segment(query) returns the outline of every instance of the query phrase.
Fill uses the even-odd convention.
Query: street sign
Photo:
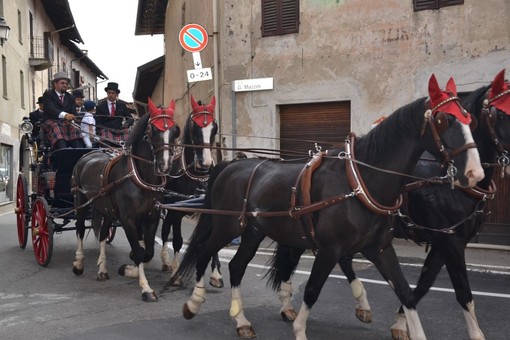
[[[257,91],[262,90],[273,90],[273,77],[270,78],[247,79],[241,80],[236,80],[231,84],[233,84],[232,89],[235,92]]]
[[[199,68],[201,69],[187,70],[188,82],[195,82],[207,80],[211,80],[212,78],[212,72],[211,68]]]
[[[201,26],[197,24],[188,24],[183,27],[179,33],[179,41],[181,45],[186,51],[191,52],[199,52],[203,50],[206,46],[208,42],[208,36],[206,30]]]

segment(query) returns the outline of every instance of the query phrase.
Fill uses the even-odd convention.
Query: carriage
[[[51,261],[53,249],[53,234],[69,230],[77,230],[71,222],[76,218],[71,182],[72,171],[79,158],[95,149],[85,148],[72,148],[60,149],[53,152],[42,131],[38,136],[32,135],[33,127],[26,116],[21,125],[21,129],[24,133],[20,142],[20,151],[19,174],[17,180],[16,203],[15,211],[16,215],[19,246],[24,250],[30,237],[35,257],[39,265],[46,267]],[[115,235],[117,225],[115,224],[110,228],[108,242],[112,241]],[[91,220],[91,212],[86,219]]]

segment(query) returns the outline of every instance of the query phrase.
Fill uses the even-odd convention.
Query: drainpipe
[[[218,135],[220,146],[221,147],[222,140],[223,140],[221,132],[222,130],[222,117],[220,108],[221,106],[221,98],[219,95],[219,65],[218,36],[218,0],[213,0],[213,50],[214,58],[213,65],[215,73],[213,77],[214,89],[214,95],[216,99],[216,105],[215,110],[218,114]],[[223,158],[219,150],[220,156],[218,160],[220,160]]]

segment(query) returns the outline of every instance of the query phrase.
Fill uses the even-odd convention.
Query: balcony
[[[53,45],[49,37],[45,36],[43,37],[33,37],[31,40],[31,55],[29,59],[29,63],[31,67],[33,67],[35,71],[39,71],[47,69],[53,66]]]

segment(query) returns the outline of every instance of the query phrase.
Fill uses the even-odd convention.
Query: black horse
[[[188,319],[196,314],[205,300],[204,273],[211,256],[242,233],[242,242],[236,254],[229,264],[232,298],[230,315],[236,321],[238,335],[245,338],[256,336],[244,314],[240,290],[241,280],[248,264],[255,254],[261,241],[267,236],[285,245],[302,249],[315,249],[317,254],[304,294],[304,301],[294,324],[294,332],[297,339],[306,339],[306,322],[311,308],[317,300],[321,289],[331,271],[340,258],[360,252],[372,261],[394,290],[404,307],[410,332],[414,339],[425,338],[415,307],[417,302],[401,270],[391,242],[393,236],[387,219],[400,205],[399,197],[405,183],[405,177],[400,175],[410,173],[425,150],[457,167],[455,180],[463,186],[473,186],[484,176],[469,127],[470,117],[460,105],[456,96],[453,80],[448,81],[447,91],[442,91],[433,75],[429,83],[430,100],[422,98],[399,109],[366,135],[356,139],[353,135],[347,140],[345,150],[337,149],[318,154],[307,164],[255,159],[249,159],[218,165],[212,170],[205,199],[205,207],[213,210],[201,215],[177,274],[187,278],[196,268],[196,283],[190,298],[183,306],[183,316]],[[371,165],[358,169],[358,162]]]
[[[149,98],[149,114],[144,115],[136,124],[126,143],[124,150],[116,153],[100,150],[88,153],[78,161],[73,171],[73,176],[75,195],[75,209],[77,210],[76,229],[78,245],[72,271],[77,275],[83,274],[83,240],[85,229],[84,221],[91,205],[93,212],[93,229],[99,237],[101,248],[98,263],[99,271],[97,275],[99,281],[107,279],[105,244],[111,222],[117,220],[121,223],[131,247],[131,256],[136,266],[122,265],[118,274],[132,276],[139,276],[139,284],[142,289],[142,297],[144,301],[157,301],[157,297],[149,285],[144,272],[144,264],[153,258],[155,235],[160,216],[154,204],[162,199],[167,176],[171,172],[174,142],[181,132],[173,120],[175,105],[174,101],[166,108],[157,108]],[[143,234],[144,248],[140,244],[138,238],[139,233]]]
[[[175,203],[188,198],[188,204],[192,204],[190,200],[194,197],[198,198],[204,194],[209,176],[209,171],[214,164],[211,149],[218,130],[218,126],[214,116],[215,104],[215,97],[207,104],[197,103],[192,95],[190,99],[192,111],[184,128],[180,151],[176,153],[167,187],[170,193],[165,201],[166,205]],[[181,229],[182,217],[191,214],[168,208],[161,229],[161,235],[163,244],[161,252],[162,271],[173,273],[177,271],[180,262],[179,253],[183,244],[183,239]],[[220,270],[221,265],[217,254],[212,257],[212,273],[210,279],[210,285],[219,288],[223,287],[223,281]],[[173,231],[172,244],[174,255],[171,262],[169,252],[168,237],[171,230]],[[182,285],[182,279],[174,277],[171,285]]]
[[[458,302],[463,310],[470,339],[485,339],[476,318],[474,302],[467,273],[465,258],[465,247],[481,227],[484,221],[486,200],[494,197],[495,189],[491,180],[495,170],[494,166],[499,167],[498,175],[503,174],[508,163],[507,151],[502,147],[510,145],[510,83],[505,82],[503,69],[495,78],[490,86],[483,87],[475,91],[463,101],[464,106],[474,114],[479,123],[477,128],[473,130],[473,136],[477,145],[482,163],[487,165],[484,177],[473,190],[458,189],[453,191],[447,185],[433,186],[411,190],[407,194],[408,198],[407,211],[408,218],[398,225],[401,232],[399,237],[409,238],[419,244],[430,244],[430,250],[426,258],[416,287],[413,293],[418,303],[429,291],[442,267],[446,265]],[[418,162],[415,173],[420,176],[432,176],[440,174],[441,170],[437,164],[426,161]],[[396,315],[397,321],[391,328],[393,339],[400,339],[399,335],[405,332],[406,324],[402,309]],[[341,259],[340,264],[350,282],[356,278],[352,266],[352,257]]]
[[[430,248],[414,293],[417,303],[429,290],[444,264],[447,268],[459,303],[463,309],[468,328],[470,339],[485,339],[476,319],[473,299],[467,274],[465,259],[465,247],[482,225],[485,214],[484,209],[486,201],[494,196],[495,189],[491,180],[496,165],[503,172],[509,161],[503,145],[510,145],[510,84],[504,82],[504,69],[495,78],[490,86],[484,86],[474,91],[462,101],[465,108],[471,113],[477,122],[473,130],[473,137],[477,145],[482,164],[486,164],[483,180],[473,189],[462,189],[452,190],[448,184],[435,184],[422,186],[423,182],[409,183],[409,188],[418,187],[407,192],[406,209],[403,219],[397,226],[396,237],[409,238],[420,244],[429,244]],[[287,320],[293,320],[296,314],[290,302],[290,294],[292,290],[290,279],[304,250],[278,245],[272,262],[279,262],[268,272],[273,288],[280,289],[279,294],[282,301],[281,315]],[[351,286],[356,305],[356,315],[362,322],[370,322],[372,318],[366,292],[361,281],[357,279],[352,267],[352,255],[341,259],[339,263]],[[443,176],[444,170],[438,163],[424,157],[417,165],[413,175],[424,177]],[[406,327],[405,318],[402,308],[397,315],[397,322],[392,328],[393,339],[406,339]],[[286,266],[279,264],[285,260]]]

